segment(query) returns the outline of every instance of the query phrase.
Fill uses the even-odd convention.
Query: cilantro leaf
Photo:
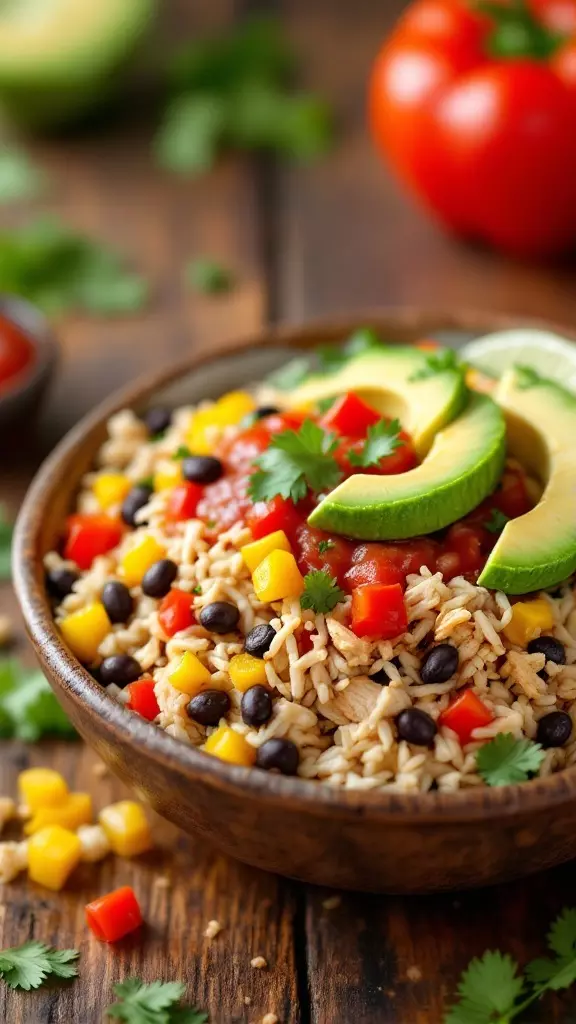
[[[45,181],[43,173],[34,165],[27,154],[21,149],[9,146],[4,143],[0,152],[0,203],[9,203],[36,198],[43,190]]]
[[[168,107],[154,143],[156,157],[160,165],[173,172],[184,175],[196,175],[208,171],[214,166],[224,141],[228,115],[227,103],[218,96],[209,94],[183,95],[174,99]]]
[[[280,390],[284,390],[289,391],[301,384],[310,373],[310,360],[306,357],[296,357],[275,371],[268,375],[267,379],[270,384]]]
[[[493,1022],[507,1023],[524,988],[524,979],[517,976],[518,966],[512,958],[499,952],[486,951],[481,959],[473,959],[462,975],[457,989],[460,1000],[447,1014],[444,1019],[444,1024],[489,1024]]]
[[[348,455],[349,462],[353,465],[359,467],[367,467],[378,464],[381,459],[391,454],[404,443],[399,438],[401,427],[398,419],[388,422],[383,419],[368,428],[365,441],[360,452],[350,451]]]
[[[345,344],[344,350],[348,358],[359,355],[372,350],[384,347],[382,340],[374,329],[369,327],[363,327],[354,332]]]
[[[413,374],[408,378],[409,382],[420,382],[431,378],[446,371],[460,368],[456,353],[452,349],[442,348],[436,352],[432,353],[426,357],[424,366]]]
[[[318,425],[306,419],[298,431],[291,430],[283,431],[272,438],[269,448],[254,461],[259,470],[250,477],[248,492],[253,501],[268,500],[278,496],[298,502],[304,498],[309,488],[315,491],[330,490],[341,480],[343,473],[332,455],[338,444],[335,435],[324,432]]]
[[[306,94],[292,94],[269,83],[249,82],[238,89],[231,101],[227,138],[233,147],[242,150],[266,150],[275,152],[295,160],[307,161],[316,158],[326,152],[332,142],[332,124],[328,106],[317,97]]]
[[[549,947],[556,955],[556,959],[548,958],[538,958],[527,965],[526,973],[531,983],[539,988],[543,986],[548,989],[559,990],[568,987],[576,981],[576,908],[565,908],[553,923],[547,939]]]
[[[181,1008],[176,1006],[185,992],[185,984],[178,982],[161,982],[143,983],[138,977],[115,985],[113,991],[122,1001],[110,1005],[106,1011],[107,1015],[130,1024],[206,1024],[207,1015],[192,1008]]]
[[[339,587],[336,579],[327,570],[315,570],[308,573],[304,578],[304,591],[301,597],[301,608],[310,609],[318,613],[331,612],[337,604],[346,598],[345,592]]]
[[[505,526],[511,519],[499,509],[494,507],[490,511],[490,518],[483,523],[484,528],[488,530],[491,533],[501,533]]]
[[[39,669],[31,670],[26,668],[15,658],[1,658],[0,663],[0,735],[6,738],[16,738],[28,742],[35,742],[45,735],[68,737],[76,737],[75,731],[52,691],[44,675]]]
[[[172,460],[177,461],[182,460],[191,456],[191,452],[187,445],[179,445],[175,452],[172,455]]]
[[[328,539],[323,539],[318,542],[318,551],[321,555],[327,552],[327,551],[335,547],[335,541]]]
[[[542,384],[547,385],[552,384],[557,387],[557,383],[541,375],[537,370],[530,366],[526,365],[514,364],[516,383],[517,387],[523,391]]]
[[[486,783],[491,786],[498,786],[522,782],[526,781],[531,775],[537,772],[543,760],[545,755],[541,745],[526,738],[517,739],[510,733],[501,733],[478,750],[476,757],[478,771]]]
[[[11,547],[13,531],[13,526],[7,521],[4,506],[0,503],[0,580],[5,581],[11,579]]]
[[[197,292],[210,295],[228,292],[233,288],[234,282],[232,272],[216,261],[208,258],[200,258],[188,264],[186,271],[186,277],[189,283]]]
[[[6,949],[0,951],[0,976],[12,989],[22,989],[28,991],[39,987],[50,974],[63,978],[77,977],[78,972],[75,963],[79,956],[79,951],[72,949],[57,951],[37,941],[29,941],[20,946]]]

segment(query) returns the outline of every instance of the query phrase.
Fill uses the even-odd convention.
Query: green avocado
[[[158,0],[5,0],[0,6],[0,106],[11,119],[27,127],[43,129],[63,125],[107,97],[116,82],[118,73],[129,60],[152,22]]]
[[[352,359],[334,374],[312,377],[290,394],[293,407],[304,407],[346,392],[354,392],[383,415],[399,419],[404,429],[410,433],[417,452],[421,458],[427,454],[438,431],[454,419],[465,405],[467,392],[462,371],[457,368],[449,368],[436,372],[430,372],[427,353],[407,346],[383,346],[376,351],[364,353]]]
[[[576,432],[576,397],[554,383],[525,368],[514,368],[504,374],[495,393],[495,398],[503,409],[507,419],[509,450],[545,486],[541,500],[530,512],[507,523],[479,579],[479,584],[511,594],[524,594],[558,584],[576,571],[576,457],[574,451]]]
[[[357,474],[344,481],[321,502],[308,518],[311,525],[363,540],[382,540],[403,539],[434,532],[456,521],[476,507],[495,487],[501,475],[505,458],[506,428],[501,409],[486,395],[473,394],[461,415],[437,434],[428,455],[418,467],[403,474],[384,476]]]

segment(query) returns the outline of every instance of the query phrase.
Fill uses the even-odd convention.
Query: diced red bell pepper
[[[150,678],[145,678],[136,681],[126,686],[124,692],[128,694],[128,700],[125,706],[129,709],[137,713],[149,721],[153,721],[159,713],[160,709],[154,691],[154,680]]]
[[[194,624],[195,619],[192,607],[192,596],[178,588],[172,588],[160,604],[158,615],[159,621],[165,634],[170,637]]]
[[[260,539],[279,530],[283,530],[291,541],[296,531],[301,524],[303,517],[291,500],[277,496],[268,502],[256,502],[247,513],[246,520],[255,540]]]
[[[166,518],[174,522],[187,520],[195,517],[198,504],[203,494],[203,487],[196,483],[187,481],[173,488],[170,494],[166,510]]]
[[[375,583],[358,587],[352,593],[352,614],[351,627],[356,636],[374,639],[391,639],[404,632],[408,625],[407,615],[404,602],[402,586],[397,583],[390,585]]]
[[[99,514],[75,514],[68,517],[66,537],[63,552],[64,558],[73,561],[81,570],[88,570],[97,556],[105,554],[117,546],[125,530],[120,520]]]
[[[361,438],[365,437],[368,428],[376,423],[382,418],[381,414],[360,399],[352,392],[348,392],[335,402],[320,420],[320,425],[326,430],[331,430],[348,437]]]
[[[454,731],[458,736],[463,746],[470,741],[472,732],[477,728],[490,724],[494,720],[494,715],[490,710],[476,695],[472,690],[468,689],[459,695],[439,716],[439,722]]]
[[[139,927],[143,922],[141,910],[133,890],[130,886],[125,886],[97,899],[85,906],[85,914],[88,925],[98,940],[106,942],[116,942]]]

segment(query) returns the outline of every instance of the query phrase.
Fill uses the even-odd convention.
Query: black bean
[[[272,415],[278,414],[280,411],[276,406],[262,406],[244,416],[240,424],[241,429],[247,429],[251,427],[259,420]]]
[[[444,643],[432,648],[424,658],[421,666],[420,673],[422,680],[425,684],[435,684],[445,682],[453,676],[458,667],[458,651],[454,646]]]
[[[572,721],[570,717],[566,712],[560,711],[553,711],[542,717],[538,722],[536,739],[544,748],[559,747],[564,745],[570,737],[572,732]]]
[[[164,597],[169,592],[178,572],[178,566],[172,560],[166,559],[162,559],[150,566],[144,575],[141,586],[144,593],[148,596],[156,598]]]
[[[276,631],[270,624],[263,624],[254,627],[247,635],[245,639],[245,651],[254,657],[263,658],[265,653],[268,651],[276,635]]]
[[[268,690],[263,685],[255,685],[246,691],[243,696],[241,702],[241,713],[243,721],[248,725],[256,727],[268,722],[272,714],[273,705],[271,696]]]
[[[527,650],[530,654],[537,653],[544,654],[546,661],[550,661],[562,666],[566,661],[566,654],[564,645],[554,637],[544,635],[530,641],[527,646]]]
[[[211,632],[218,634],[225,634],[234,631],[239,621],[239,612],[237,607],[230,603],[220,601],[211,603],[205,606],[200,613],[199,619],[202,626]]]
[[[121,516],[125,523],[133,527],[137,526],[135,518],[137,512],[148,503],[153,492],[153,488],[146,484],[138,484],[131,489],[124,500],[121,510]]]
[[[54,597],[62,600],[71,593],[75,582],[79,579],[79,574],[73,570],[66,568],[49,569],[46,575],[46,584],[48,592]]]
[[[188,704],[186,709],[188,716],[199,724],[207,726],[217,725],[221,718],[225,716],[230,709],[231,703],[230,698],[226,692],[221,690],[205,690],[195,696]]]
[[[128,589],[122,582],[113,580],[106,583],[102,592],[102,602],[109,618],[112,623],[126,623],[132,615],[134,608],[134,601]]]
[[[430,746],[437,731],[437,727],[435,721],[425,712],[415,707],[402,710],[396,719],[396,724],[399,737],[404,740],[415,745],[422,746]]]
[[[172,411],[163,407],[155,407],[147,411],[143,418],[145,424],[151,436],[163,433],[170,425],[172,420]]]
[[[298,747],[290,740],[278,738],[268,740],[258,748],[256,762],[257,767],[267,770],[277,769],[283,775],[294,775],[297,770],[300,758]]]
[[[99,667],[99,676],[102,684],[106,686],[113,683],[121,688],[136,680],[142,676],[142,669],[138,661],[130,655],[123,654],[105,658]]]
[[[210,456],[198,456],[192,455],[183,459],[182,464],[182,474],[187,481],[202,484],[207,484],[212,483],[220,479],[223,474],[224,470],[222,462],[217,458]]]

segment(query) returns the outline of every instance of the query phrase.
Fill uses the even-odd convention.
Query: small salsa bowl
[[[173,405],[212,396],[261,378],[300,351],[343,339],[360,326],[372,324],[387,341],[414,342],[428,336],[456,346],[482,333],[520,325],[513,318],[478,314],[396,310],[381,314],[265,332],[212,356],[192,356],[182,364],[149,377],[113,396],[80,422],[48,457],[30,488],[19,517],[14,544],[14,576],[27,627],[41,663],[57,695],[81,735],[113,770],[157,811],[186,831],[207,839],[224,852],[257,867],[313,883],[356,890],[414,893],[487,885],[550,867],[576,855],[576,767],[520,785],[444,793],[405,794],[338,791],[318,783],[227,764],[175,739],[124,708],[106,694],[63,644],[55,627],[44,584],[43,555],[56,545],[65,515],[70,511],[79,482],[103,441],[109,416],[127,405],[142,413],[150,404]]]
[[[46,319],[37,308],[22,298],[9,295],[0,295],[0,320],[6,320],[15,326],[30,344],[33,355],[30,363],[12,377],[0,382],[0,426],[4,427],[34,416],[39,406],[39,401],[49,382],[57,360],[57,346],[51,329]]]

